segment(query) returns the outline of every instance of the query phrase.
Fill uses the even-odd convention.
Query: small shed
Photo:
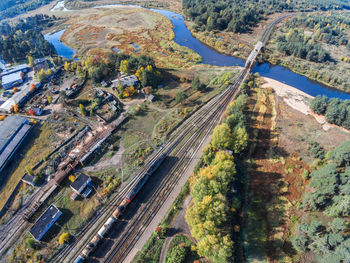
[[[91,180],[91,179],[88,175],[82,174],[81,173],[77,179],[71,184],[72,191],[73,190],[76,194],[81,195],[82,192],[84,192],[85,188],[90,184]]]

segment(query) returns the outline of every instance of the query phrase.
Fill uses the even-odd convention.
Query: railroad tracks
[[[236,95],[240,84],[247,74],[247,70],[245,68],[238,78],[223,98],[212,105],[209,109],[210,112],[205,112],[206,118],[199,126],[198,124],[196,131],[187,137],[185,142],[176,150],[173,152],[172,156],[174,156],[178,159],[174,165],[163,179],[145,205],[139,209],[138,214],[131,219],[127,227],[119,238],[115,240],[115,244],[112,248],[111,252],[104,258],[104,262],[122,262],[136,243],[146,228],[152,221],[155,215],[161,208],[181,178],[184,171],[188,168],[196,154],[203,144],[203,143],[210,135],[212,131],[234,96]],[[188,149],[192,149],[189,153]]]
[[[205,123],[212,116],[207,113],[212,111],[213,105],[218,105],[222,100],[220,99],[232,91],[231,87],[213,99],[188,119],[187,119],[181,127],[185,127],[176,130],[172,135],[171,139],[164,146],[163,150],[158,151],[147,163],[144,167],[139,170],[136,175],[125,187],[122,191],[117,194],[103,207],[99,210],[97,215],[87,224],[73,243],[62,250],[50,261],[54,262],[72,262],[102,226],[107,219],[126,195],[141,178],[148,169],[148,164],[153,162],[155,160],[165,151],[169,153],[175,150],[183,140],[191,131],[200,129],[204,130],[200,123]],[[185,152],[188,147],[182,147],[181,150]],[[196,141],[192,134],[190,141]],[[238,83],[241,73],[234,83]],[[246,73],[246,70],[241,71]],[[198,134],[195,132],[194,136]]]

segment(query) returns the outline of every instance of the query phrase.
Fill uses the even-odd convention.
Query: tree
[[[36,249],[36,243],[34,239],[32,238],[27,238],[25,241],[25,242],[28,247],[32,249]]]
[[[171,249],[169,257],[168,257],[166,262],[169,263],[183,263],[186,257],[188,252],[189,252],[189,248],[188,246],[184,246],[181,244]]]
[[[51,104],[53,99],[52,98],[49,94],[47,97],[47,101],[50,105]]]
[[[192,82],[192,83],[191,85],[192,89],[199,91],[201,87],[201,84],[198,76],[196,76]]]
[[[69,179],[72,183],[76,180],[75,176],[71,175],[70,174]]]
[[[86,112],[83,104],[79,104],[80,114],[81,112],[82,116],[86,117],[84,116],[86,116]]]
[[[60,235],[60,236],[58,240],[58,242],[61,246],[62,245],[65,243],[69,242],[70,236],[68,233],[64,232]]]
[[[28,175],[34,175],[33,169],[29,166],[26,166],[25,169]]]
[[[31,55],[27,55],[28,63],[28,64],[30,67],[34,67],[34,59]]]
[[[18,92],[18,88],[16,87],[13,88],[13,93],[14,93]]]
[[[30,90],[28,91],[33,92],[34,92],[36,87],[36,86],[33,82],[30,86]]]
[[[245,128],[243,127],[238,127],[234,130],[233,135],[233,150],[236,154],[242,151],[247,147],[248,141],[248,134]]]
[[[64,65],[65,72],[66,70],[67,72],[70,71],[70,66],[71,66],[69,62],[67,60]]]
[[[342,144],[334,150],[332,152],[330,156],[331,159],[341,166],[346,166],[350,165],[350,139]]]
[[[182,91],[178,92],[177,92],[175,97],[175,101],[176,103],[180,103],[182,104],[187,97],[186,93]]]
[[[233,147],[233,140],[230,127],[229,126],[227,123],[222,123],[214,128],[213,134],[212,137],[212,145],[217,149],[232,149]]]
[[[120,71],[126,74],[130,73],[129,72],[129,61],[127,60],[122,60],[120,64]]]

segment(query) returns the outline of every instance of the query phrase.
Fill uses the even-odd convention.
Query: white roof
[[[21,75],[21,73],[23,72],[19,71],[8,75],[2,76],[2,85],[6,85],[6,84],[15,82],[16,81],[20,81],[22,80]]]
[[[11,74],[13,72],[17,71],[21,71],[28,68],[28,65],[26,64],[23,64],[15,66],[5,68],[5,69],[2,73],[3,77],[5,75]]]
[[[22,87],[21,88],[21,89],[10,98],[3,103],[0,107],[0,111],[3,111],[10,112],[10,108],[16,104],[21,103],[24,97],[25,97],[30,93],[31,85],[26,85]],[[38,84],[39,83],[35,83],[37,87]]]

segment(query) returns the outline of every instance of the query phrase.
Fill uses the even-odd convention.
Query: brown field
[[[158,67],[172,68],[181,67],[187,67],[195,64],[195,61],[200,61],[200,56],[189,49],[177,45],[173,40],[174,35],[170,20],[161,15],[146,9],[141,9],[128,6],[122,7],[97,9],[86,9],[83,14],[77,12],[66,12],[65,14],[69,19],[60,27],[64,26],[67,28],[62,37],[62,41],[68,45],[78,50],[77,55],[102,55],[112,51],[112,48],[116,48],[123,53],[139,55],[143,54],[151,56],[155,59]],[[132,44],[138,45],[137,51]]]
[[[249,99],[250,131],[251,144],[250,153],[250,159],[247,164],[248,169],[249,195],[248,223],[246,227],[247,259],[251,262],[299,262],[290,243],[290,238],[299,219],[302,215],[298,207],[308,181],[305,178],[305,173],[310,172],[314,159],[311,152],[309,143],[316,141],[327,150],[329,150],[350,139],[350,134],[337,127],[332,128],[327,131],[323,130],[321,125],[317,122],[313,116],[303,114],[287,105],[282,98],[275,95],[272,89],[259,89],[252,89]]]

